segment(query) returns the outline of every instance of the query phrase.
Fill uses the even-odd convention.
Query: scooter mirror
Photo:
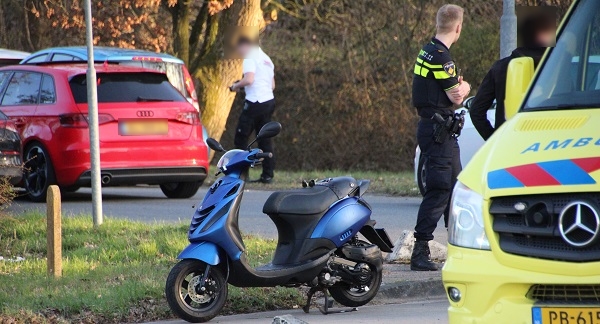
[[[278,135],[280,132],[282,128],[281,124],[278,122],[273,121],[264,125],[259,132],[257,136],[256,140],[271,138]]]
[[[206,142],[209,147],[210,148],[217,152],[224,152],[225,150],[221,144],[216,140],[212,138],[208,138],[206,141]]]

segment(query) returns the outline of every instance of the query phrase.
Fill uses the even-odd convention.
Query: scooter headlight
[[[483,197],[479,194],[473,191],[458,181],[453,193],[449,223],[448,243],[453,245],[468,248],[486,250],[490,250],[490,246],[489,241],[485,232],[483,217]]]

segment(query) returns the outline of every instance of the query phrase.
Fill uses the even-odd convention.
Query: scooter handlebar
[[[261,152],[263,153],[258,153],[254,155],[254,159],[258,160],[260,159],[271,158],[273,157],[273,153],[269,152]]]

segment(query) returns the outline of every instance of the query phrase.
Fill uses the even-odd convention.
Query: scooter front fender
[[[209,242],[203,241],[205,242],[198,242],[189,244],[177,257],[179,259],[194,259],[202,261],[208,264],[213,266],[218,265],[221,261],[221,250],[216,244]]]

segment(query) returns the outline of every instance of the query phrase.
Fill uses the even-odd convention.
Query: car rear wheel
[[[425,168],[426,157],[424,157],[422,153],[419,158],[417,170],[417,180],[418,188],[422,196],[424,196],[426,191],[426,166]]]
[[[42,202],[46,201],[47,192],[50,185],[56,184],[56,179],[52,163],[48,154],[44,147],[40,143],[35,143],[28,146],[25,151],[24,184],[30,199],[35,202]]]
[[[203,182],[180,182],[178,183],[171,183],[161,184],[160,187],[162,191],[168,198],[179,199],[189,198],[195,195],[199,189]]]

